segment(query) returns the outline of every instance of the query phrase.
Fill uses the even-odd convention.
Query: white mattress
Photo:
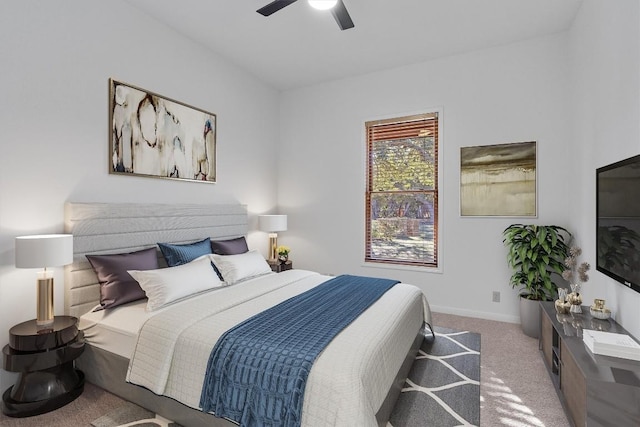
[[[145,311],[146,303],[146,299],[120,306],[112,309],[86,313],[80,317],[79,328],[85,333],[85,341],[93,346],[100,348],[119,355],[129,359],[132,354],[136,344],[139,331],[146,320],[156,313]]]

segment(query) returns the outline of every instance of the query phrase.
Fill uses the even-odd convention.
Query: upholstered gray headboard
[[[154,246],[159,242],[183,243],[209,238],[221,240],[247,235],[248,223],[246,206],[238,204],[214,204],[210,205],[192,204],[175,205],[165,204],[139,204],[135,203],[123,204],[101,203],[65,203],[65,232],[74,234],[74,262],[65,268],[65,314],[77,317],[87,312],[99,303],[100,292],[96,276],[84,255],[89,254],[103,254],[129,252]],[[162,265],[166,265],[159,250],[158,255]]]

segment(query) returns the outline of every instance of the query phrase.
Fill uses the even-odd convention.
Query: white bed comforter
[[[316,360],[308,379],[304,398],[302,424],[306,426],[377,426],[375,417],[418,331],[425,320],[430,323],[429,306],[422,292],[415,285],[399,284],[388,291],[372,306],[338,335]],[[303,270],[290,270],[279,274],[270,274],[229,287],[211,291],[159,313],[148,320],[141,329],[136,347],[129,366],[127,381],[143,386],[158,394],[168,396],[194,408],[198,408],[205,370],[212,349],[219,337],[228,329],[259,312],[318,285],[330,277]]]

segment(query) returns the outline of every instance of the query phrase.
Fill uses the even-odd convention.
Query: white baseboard
[[[433,312],[439,313],[450,314],[469,317],[512,323],[520,324],[520,320],[519,316],[513,316],[490,312],[486,312],[442,306],[432,305],[430,307]]]

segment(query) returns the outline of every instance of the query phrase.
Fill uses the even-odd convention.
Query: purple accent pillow
[[[240,254],[248,252],[248,247],[244,236],[237,238],[226,240],[211,241],[211,249],[214,254],[223,255],[233,255]]]
[[[100,307],[96,308],[94,311],[115,307],[126,303],[145,298],[145,293],[137,282],[126,270],[152,270],[158,268],[157,248],[150,248],[130,253],[102,255],[85,255],[96,273],[100,287]]]

